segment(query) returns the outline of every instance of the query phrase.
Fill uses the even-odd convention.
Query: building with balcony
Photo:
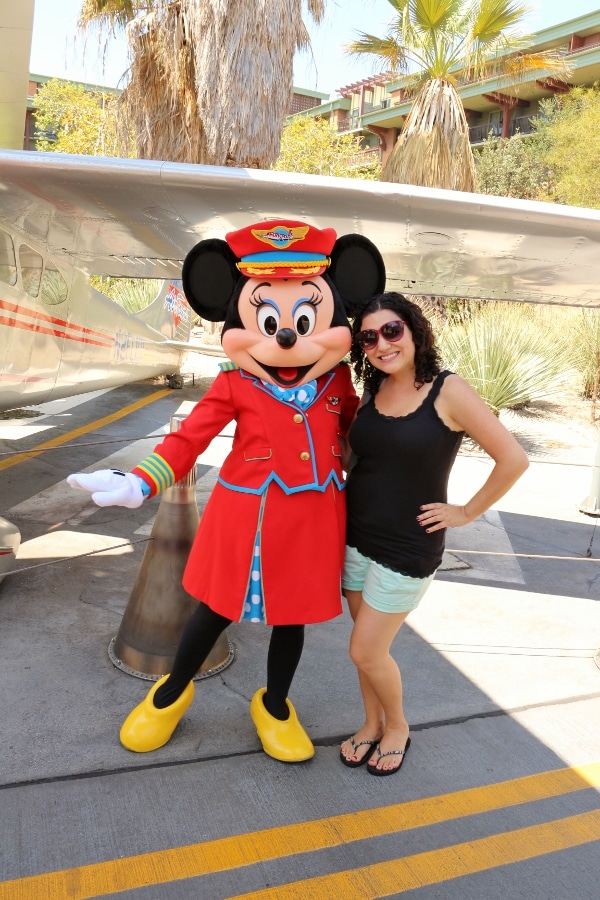
[[[534,33],[528,52],[538,52],[556,48],[568,62],[572,72],[566,81],[561,81],[544,72],[533,73],[516,86],[509,86],[505,77],[498,74],[479,80],[460,80],[458,89],[467,117],[472,145],[479,145],[490,135],[507,138],[517,133],[528,135],[532,129],[531,122],[539,113],[540,101],[578,85],[590,86],[600,79],[600,9],[589,14]],[[364,154],[376,155],[385,163],[401,131],[417,90],[409,85],[407,77],[392,77],[389,73],[369,77],[338,89],[339,97],[304,111],[303,115],[324,116],[338,132],[353,132],[360,137]]]

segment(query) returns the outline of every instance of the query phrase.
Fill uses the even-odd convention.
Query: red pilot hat
[[[253,278],[265,276],[280,278],[296,278],[321,275],[330,264],[330,256],[337,238],[336,230],[330,228],[320,229],[303,222],[282,219],[257,223],[227,234],[225,238],[228,245],[238,259],[237,267],[243,275]]]

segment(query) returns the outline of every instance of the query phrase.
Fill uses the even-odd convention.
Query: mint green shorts
[[[386,613],[408,612],[416,608],[434,578],[435,573],[425,578],[415,578],[395,572],[361,554],[356,548],[346,546],[344,568],[342,579],[342,588],[351,591],[361,591],[365,602],[375,610]]]

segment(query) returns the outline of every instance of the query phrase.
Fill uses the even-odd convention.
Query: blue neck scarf
[[[313,401],[317,392],[317,384],[315,379],[308,382],[308,383],[287,389],[262,381],[262,383],[273,395],[277,399],[285,402],[294,403],[305,410]]]

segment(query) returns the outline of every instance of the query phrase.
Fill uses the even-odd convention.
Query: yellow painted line
[[[329,900],[333,897],[340,897],[346,900],[374,900],[418,888],[443,882],[509,864],[513,864],[600,840],[600,809],[589,812],[517,830],[381,863],[235,896],[227,900]]]
[[[302,853],[307,853],[356,841],[434,824],[459,818],[563,795],[600,786],[600,762],[547,772],[513,780],[422,799],[244,834],[146,854],[37,875],[0,883],[0,900],[87,900],[121,891],[196,877]],[[335,892],[328,896],[346,896]]]
[[[103,427],[126,416],[135,411],[173,392],[169,389],[163,389],[137,401],[107,416],[41,444],[29,452],[19,454],[0,461],[0,471],[37,456],[46,450],[60,446],[80,436]]]

